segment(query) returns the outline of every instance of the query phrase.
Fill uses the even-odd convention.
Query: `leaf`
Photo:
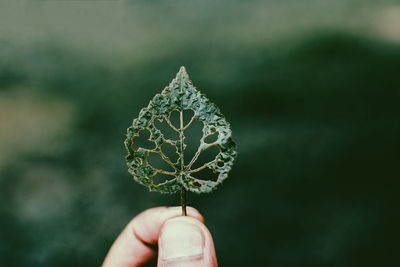
[[[129,171],[138,182],[146,186],[152,191],[156,191],[164,193],[174,193],[180,191],[182,187],[192,192],[199,193],[207,193],[213,190],[227,178],[236,157],[236,151],[235,144],[232,139],[230,126],[218,108],[193,86],[184,67],[181,67],[175,79],[159,94],[155,95],[148,105],[140,111],[138,118],[134,119],[132,126],[127,129],[127,136],[125,143],[128,154],[126,158]],[[198,149],[191,160],[184,158],[184,152],[186,148],[184,131],[196,120],[203,123],[202,135]],[[197,168],[192,168],[199,155],[211,147],[217,147],[219,152],[214,159]],[[150,132],[150,136],[148,140],[154,143],[154,148],[148,148],[133,146],[141,132],[146,130]],[[163,161],[171,167],[169,171],[153,166],[149,163],[149,156],[153,153],[158,154]],[[166,122],[171,129],[177,133],[178,139],[170,139],[156,127],[156,122]],[[204,170],[208,168],[218,175],[217,180],[197,179],[193,177],[194,173]],[[176,161],[171,160],[161,149],[162,144],[169,144],[175,147],[178,156]],[[171,121],[171,113],[175,111],[179,112],[179,125],[174,125]],[[171,178],[159,184],[155,183],[155,177],[158,173]],[[192,110],[194,114],[191,119],[184,119],[183,115],[185,110]],[[217,134],[218,138],[209,138]],[[208,139],[214,139],[207,144]]]

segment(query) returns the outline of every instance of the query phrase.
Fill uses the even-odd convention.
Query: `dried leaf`
[[[227,178],[236,156],[235,144],[232,139],[230,126],[218,108],[193,86],[184,67],[181,68],[176,77],[161,93],[154,96],[149,105],[141,110],[138,118],[134,119],[132,126],[128,128],[125,143],[128,154],[126,158],[129,171],[138,182],[146,186],[152,191],[167,193],[174,193],[179,191],[182,186],[187,190],[197,193],[207,193],[213,190]],[[184,152],[186,148],[184,131],[196,120],[203,123],[203,135],[200,140],[200,144],[196,153],[190,160],[184,159]],[[193,164],[204,151],[213,146],[218,147],[219,152],[214,159],[195,169],[192,168]],[[167,171],[156,168],[149,163],[148,158],[151,153],[157,153],[174,171]],[[154,148],[134,147],[135,140],[141,132],[147,130],[151,133],[148,140],[154,143]],[[155,125],[155,121],[166,122],[178,135],[177,140],[168,139]],[[196,179],[191,175],[206,168],[208,168],[218,175],[218,179],[214,181],[207,180],[207,176],[202,179]],[[166,143],[176,148],[177,160],[173,161],[161,151],[161,146]],[[180,115],[180,125],[175,127],[170,120],[170,116],[173,111],[178,111]],[[158,173],[170,177],[167,181],[157,184],[153,179]],[[195,113],[185,126],[183,115],[184,110],[191,110]],[[206,138],[218,132],[218,137],[213,143],[205,143]]]

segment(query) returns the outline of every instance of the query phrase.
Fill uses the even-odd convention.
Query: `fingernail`
[[[204,245],[204,235],[202,230],[199,226],[194,223],[183,221],[173,220],[166,222],[162,231],[160,239],[160,255],[163,260],[167,260],[190,257],[202,257],[203,253]]]

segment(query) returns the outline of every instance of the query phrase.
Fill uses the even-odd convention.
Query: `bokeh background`
[[[131,218],[146,208],[163,205],[179,205],[179,196],[151,193],[144,187],[134,182],[126,170],[124,142],[127,127],[153,96],[167,85],[182,65],[186,66],[194,84],[219,106],[231,124],[239,154],[231,175],[215,193],[204,195],[189,194],[189,204],[201,210],[214,237],[221,266],[399,266],[400,142],[400,1],[338,0],[269,1],[195,0],[70,1],[14,0],[0,2],[0,259],[3,266],[99,266],[113,240]]]

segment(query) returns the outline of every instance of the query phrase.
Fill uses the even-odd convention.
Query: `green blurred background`
[[[124,142],[127,127],[153,96],[167,85],[182,65],[186,66],[194,84],[219,106],[231,124],[239,155],[229,178],[215,193],[204,195],[189,195],[189,204],[199,209],[205,216],[207,225],[214,236],[220,266],[399,266],[400,142],[400,1],[337,0],[265,1],[201,0],[64,1],[22,0],[6,1],[0,0],[0,258],[2,266],[99,266],[113,240],[129,220],[142,210],[159,205],[179,205],[179,197],[148,192],[146,188],[134,182],[126,170]]]

